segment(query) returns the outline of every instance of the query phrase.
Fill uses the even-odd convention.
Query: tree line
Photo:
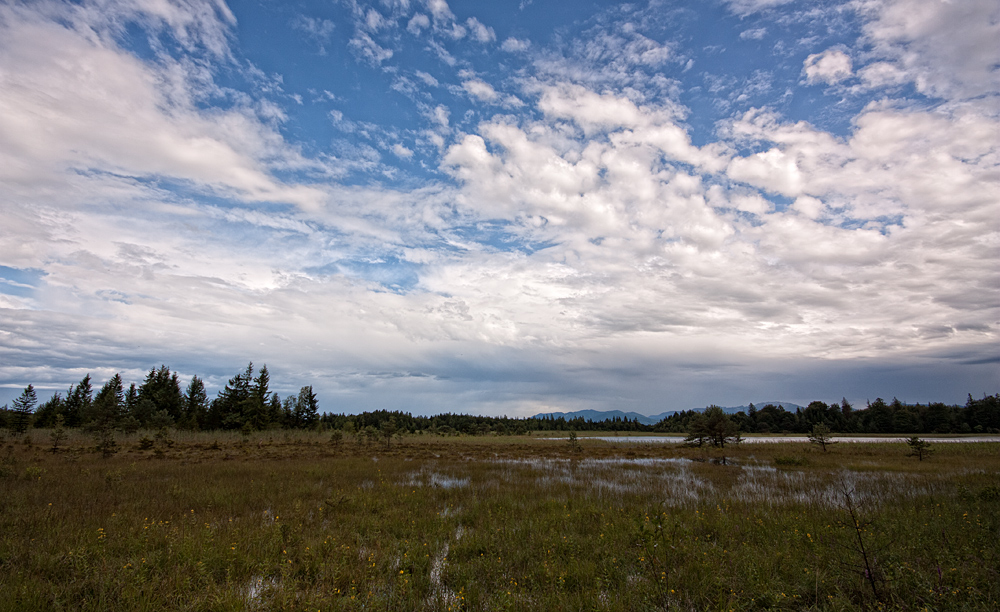
[[[895,398],[890,402],[878,398],[861,409],[855,409],[845,398],[839,403],[811,402],[807,407],[789,411],[782,407],[769,404],[759,408],[751,404],[746,412],[741,411],[727,416],[739,432],[747,433],[810,433],[816,425],[824,425],[830,432],[848,434],[980,433],[1000,433],[1000,394],[974,399],[970,394],[964,406],[940,403],[916,404],[905,404]],[[673,414],[650,428],[652,432],[689,433],[702,411],[681,411]]]
[[[433,416],[414,416],[407,412],[382,410],[353,415],[326,413],[318,420],[324,427],[352,432],[369,428],[379,431],[390,418],[399,431],[473,435],[517,435],[532,432],[586,431],[595,432],[698,433],[707,431],[705,438],[716,436],[720,433],[759,433],[810,434],[818,424],[835,433],[905,434],[924,433],[1000,433],[1000,394],[975,399],[970,396],[964,406],[939,403],[905,404],[894,398],[890,403],[880,398],[857,410],[845,399],[838,403],[811,402],[806,408],[797,408],[793,411],[769,404],[759,408],[751,404],[746,411],[728,414],[716,405],[706,409],[677,412],[652,425],[621,417],[597,421],[576,417],[533,417],[523,418],[495,417],[446,413]]]
[[[1000,394],[974,399],[970,394],[964,406],[939,403],[905,404],[894,398],[890,403],[880,398],[857,410],[845,399],[838,403],[811,402],[807,407],[792,411],[770,404],[727,415],[713,405],[707,409],[676,412],[653,425],[618,417],[597,421],[576,417],[537,417],[517,418],[445,413],[432,416],[416,416],[404,411],[379,410],[353,415],[330,413],[320,414],[317,397],[310,385],[284,398],[270,391],[270,377],[266,364],[256,371],[252,362],[233,377],[210,401],[203,380],[194,375],[183,391],[177,373],[164,366],[150,369],[142,384],[125,387],[120,374],[116,374],[95,392],[90,374],[64,393],[57,393],[40,405],[32,384],[9,406],[0,407],[0,426],[21,433],[29,428],[76,427],[130,431],[170,427],[189,430],[237,430],[248,432],[270,429],[331,429],[349,432],[380,431],[388,427],[401,432],[426,432],[444,435],[521,435],[534,431],[559,431],[689,433],[703,430],[707,416],[715,427],[745,433],[811,433],[818,424],[835,433],[903,434],[926,433],[1000,433]]]
[[[178,374],[164,365],[150,370],[141,384],[132,383],[126,390],[120,374],[116,374],[95,393],[92,378],[88,373],[77,385],[71,385],[64,395],[58,392],[38,406],[37,392],[30,383],[13,403],[0,409],[0,426],[21,434],[30,427],[47,428],[58,426],[71,428],[135,430],[170,427],[189,430],[239,430],[252,431],[273,428],[314,428],[319,421],[319,404],[311,386],[306,386],[282,399],[278,394],[270,391],[270,377],[266,364],[256,371],[251,361],[244,370],[232,377],[214,399],[209,400],[203,380],[195,375],[183,391]]]

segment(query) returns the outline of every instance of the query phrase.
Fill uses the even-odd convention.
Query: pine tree
[[[281,422],[283,427],[287,429],[297,428],[301,425],[296,420],[297,395],[293,393],[284,398],[282,405],[282,418]]]
[[[127,416],[134,416],[134,412],[139,401],[138,390],[135,383],[131,383],[129,389],[126,391],[124,401],[124,411]]]
[[[33,424],[35,428],[46,428],[54,426],[57,419],[61,417],[64,409],[64,402],[62,397],[57,391],[50,399],[38,406],[35,412]]]
[[[316,396],[313,391],[311,386],[303,386],[300,391],[297,397],[293,415],[297,426],[306,429],[310,429],[314,427],[318,421],[318,404]]]
[[[97,448],[106,459],[118,451],[118,446],[114,433],[121,417],[124,405],[124,393],[122,381],[120,375],[116,373],[99,391],[93,402],[92,409],[93,419],[88,425],[94,433],[97,440]]]
[[[245,410],[245,421],[253,430],[263,430],[269,425],[268,412],[270,395],[269,388],[269,374],[265,363],[261,368],[251,387]]]
[[[50,438],[53,444],[50,450],[54,453],[58,452],[58,448],[61,443],[66,440],[67,435],[63,427],[64,420],[63,415],[59,414],[55,419],[53,431],[50,434]]]
[[[183,426],[188,429],[196,430],[201,428],[205,421],[208,409],[208,400],[203,381],[197,376],[193,376],[188,386],[184,395],[184,415],[182,421]]]
[[[13,413],[10,428],[12,435],[20,435],[25,433],[28,429],[37,399],[36,392],[30,383],[18,398],[13,401],[12,406]]]
[[[164,410],[174,422],[178,421],[182,418],[183,406],[183,400],[178,375],[171,372],[167,366],[161,365],[160,369],[152,368],[138,391],[139,401],[148,400],[153,404],[153,414]],[[144,427],[147,423],[140,418]]]
[[[930,443],[921,439],[917,436],[913,436],[907,440],[907,444],[911,447],[908,456],[916,456],[920,462],[926,457],[929,457],[933,452]]]
[[[92,404],[92,419],[90,425],[96,431],[107,429],[115,430],[123,413],[124,403],[124,391],[121,376],[116,373],[101,389],[97,394]]]
[[[139,418],[140,411],[139,406],[138,390],[135,384],[131,383],[124,395],[124,400],[122,408],[122,415],[119,424],[120,429],[127,433],[134,433],[143,425]]]
[[[251,385],[254,379],[252,362],[250,362],[245,371],[231,378],[225,387],[211,403],[207,419],[209,428],[214,429],[223,429],[238,430],[243,427],[247,409],[251,395]]]
[[[66,427],[79,427],[84,424],[84,415],[89,413],[92,400],[92,391],[91,378],[88,373],[75,387],[71,385],[67,393],[63,411]]]
[[[277,393],[273,393],[270,397],[267,409],[268,420],[269,426],[286,426],[286,420],[284,413],[281,398]]]
[[[830,430],[824,423],[819,423],[814,426],[811,433],[808,438],[811,443],[819,445],[825,453],[827,446],[836,443],[831,439]]]
[[[398,429],[395,418],[391,417],[381,422],[379,430],[381,435],[385,440],[387,450],[390,446],[391,440],[397,433]]]

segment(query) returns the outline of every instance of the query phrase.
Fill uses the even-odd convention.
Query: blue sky
[[[1000,390],[1000,7],[992,0],[951,3],[938,0],[603,2],[401,0],[231,3],[189,0],[42,1],[0,5],[0,401],[8,401],[30,382],[46,397],[91,373],[99,383],[117,372],[137,383],[149,368],[165,363],[186,379],[197,373],[215,389],[251,361],[267,365],[281,395],[312,383],[324,410],[352,412],[371,409],[521,415],[558,410],[617,409],[650,414],[717,403],[892,398],[954,402]]]

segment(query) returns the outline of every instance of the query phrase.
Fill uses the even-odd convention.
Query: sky
[[[1000,8],[996,0],[713,1],[393,0],[73,0],[0,1],[0,401],[9,401],[31,382],[45,399],[90,374],[98,385],[117,372],[137,384],[150,368],[165,364],[186,381],[198,374],[214,393],[249,362],[269,367],[273,390],[284,396],[312,384],[323,411],[404,410],[415,414],[460,413],[516,416],[587,409],[656,413],[718,404],[890,399],[956,403],[1000,391]]]

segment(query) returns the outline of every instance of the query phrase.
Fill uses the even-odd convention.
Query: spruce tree
[[[58,452],[59,445],[66,440],[67,435],[63,427],[64,420],[63,415],[59,414],[55,418],[53,431],[50,434],[50,438],[52,442],[51,452],[55,453]]]
[[[929,457],[933,452],[930,443],[921,439],[917,436],[913,436],[907,440],[910,450],[907,456],[916,456],[920,462],[926,457]]]
[[[268,420],[269,426],[280,426],[284,427],[286,425],[286,421],[282,406],[281,398],[277,393],[273,393],[269,399],[267,410]]]
[[[116,373],[101,389],[97,394],[93,402],[91,411],[93,416],[91,424],[95,431],[100,431],[106,429],[115,429],[118,425],[123,412],[125,396],[121,376]]]
[[[282,419],[283,427],[288,429],[301,427],[297,420],[298,415],[297,410],[297,404],[298,400],[296,394],[292,393],[284,399],[282,406]]]
[[[139,401],[139,397],[138,390],[135,383],[131,383],[129,389],[126,391],[124,401],[124,412],[126,416],[135,416],[134,412]]]
[[[200,429],[205,422],[208,409],[208,400],[203,381],[197,376],[193,376],[188,386],[184,395],[184,415],[182,420],[182,424],[185,428],[195,430]]]
[[[57,391],[50,399],[38,406],[35,412],[34,420],[33,424],[35,428],[47,428],[55,425],[57,418],[61,417],[64,409],[64,402],[62,397]]]
[[[139,401],[148,400],[153,404],[153,414],[165,410],[172,420],[176,422],[182,418],[183,400],[178,375],[171,372],[167,366],[161,365],[160,369],[152,368],[139,388]]]
[[[37,396],[33,387],[30,383],[18,398],[13,401],[12,406],[13,413],[10,425],[10,430],[13,435],[22,435],[27,431],[37,400]]]
[[[65,425],[68,427],[79,427],[84,424],[84,415],[90,411],[90,407],[92,400],[92,391],[91,378],[88,373],[75,387],[71,385],[68,391],[64,406],[63,412],[65,419]]]
[[[254,369],[251,361],[244,371],[230,379],[225,387],[211,403],[207,419],[210,429],[223,429],[238,430],[242,428],[251,399],[251,385],[255,379],[253,375]]]
[[[141,427],[142,423],[138,417],[139,413],[139,404],[138,391],[135,384],[131,383],[128,390],[125,392],[121,418],[119,422],[119,426],[121,430],[127,433],[133,433]]]
[[[261,367],[257,377],[253,379],[253,383],[245,408],[245,423],[255,430],[263,430],[269,425],[268,412],[270,396],[269,387],[269,374],[266,364]]]
[[[294,419],[298,427],[305,429],[311,429],[318,423],[318,404],[316,396],[313,391],[311,386],[303,386],[298,394],[294,412]]]
[[[124,390],[120,375],[116,373],[100,390],[94,400],[92,409],[93,419],[88,425],[92,430],[97,440],[97,448],[106,459],[118,451],[118,445],[114,434],[122,414],[124,403]]]

